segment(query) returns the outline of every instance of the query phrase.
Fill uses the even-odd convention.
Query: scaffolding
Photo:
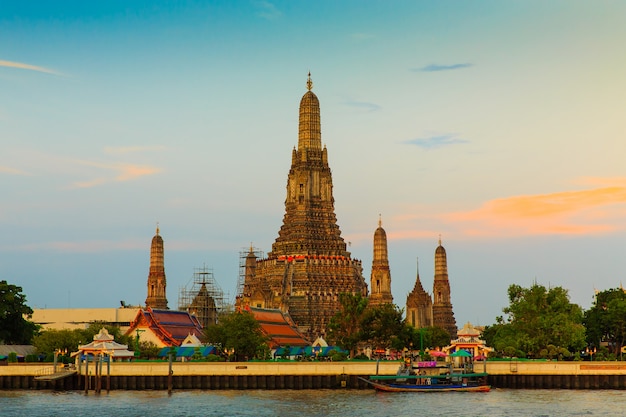
[[[239,256],[239,274],[237,284],[237,288],[236,297],[239,298],[243,296],[245,283],[246,279],[246,261],[251,252],[255,256],[256,260],[262,259],[264,258],[264,254],[260,249],[256,248],[251,245],[249,248],[244,248],[240,251]]]
[[[186,311],[196,316],[201,324],[205,327],[216,323],[219,314],[229,308],[229,296],[225,294],[214,278],[213,270],[205,266],[198,268],[194,268],[194,273],[192,278],[186,287],[182,287],[179,292],[178,309],[181,311]]]

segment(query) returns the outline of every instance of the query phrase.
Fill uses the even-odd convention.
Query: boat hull
[[[487,392],[491,390],[491,385],[450,385],[438,384],[428,385],[408,384],[386,383],[382,383],[362,378],[366,382],[374,387],[377,391],[386,392]]]

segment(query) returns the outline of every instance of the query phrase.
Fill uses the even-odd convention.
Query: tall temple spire
[[[159,233],[160,230],[157,222],[156,233],[152,240],[150,255],[150,265],[149,274],[147,282],[147,297],[145,302],[146,306],[156,309],[168,309],[166,295],[166,279],[164,267],[164,249],[163,240]]]
[[[333,185],[326,147],[322,147],[319,99],[312,91],[313,85],[309,72],[306,85],[307,89],[300,101],[299,114],[298,145],[291,153],[291,165],[287,180],[284,218],[277,237],[265,259],[247,259],[244,289],[240,302],[251,307],[280,309],[289,314],[300,330],[312,340],[325,334],[330,320],[341,308],[339,295],[345,293],[367,295],[367,285],[363,277],[361,261],[352,259],[338,225],[334,209]]]
[[[333,256],[350,256],[336,221],[331,171],[329,167],[326,148],[321,149],[320,108],[318,99],[310,89],[303,96],[300,102],[299,137],[298,149],[292,152],[292,161],[287,183],[286,211],[279,235],[272,247],[272,252],[268,253],[269,256],[278,256],[292,254],[299,254]],[[307,87],[312,88],[310,73]],[[298,236],[299,240],[296,244],[293,240],[294,236]]]
[[[309,73],[307,84],[308,91],[304,94],[300,102],[299,121],[298,151],[306,153],[302,157],[307,157],[306,152],[307,150],[321,151],[321,131],[320,108],[318,97],[312,91],[313,84]]]
[[[457,329],[452,307],[450,293],[450,286],[448,278],[447,261],[447,255],[445,249],[441,243],[441,237],[439,237],[439,245],[436,249],[435,254],[435,273],[433,287],[433,325],[439,327],[446,329],[450,334],[452,339],[455,339],[457,335]]]
[[[391,279],[388,258],[388,249],[386,232],[382,227],[382,222],[380,214],[379,216],[379,226],[374,233],[373,248],[373,256],[371,276],[371,286],[370,291],[369,304],[374,306],[393,303],[393,298],[391,292]]]

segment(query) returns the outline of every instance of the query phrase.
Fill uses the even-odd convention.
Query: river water
[[[186,416],[291,416],[303,417],[314,416],[429,416],[525,416],[549,417],[556,416],[626,416],[626,391],[596,390],[528,390],[496,389],[486,393],[377,393],[372,390],[328,390],[176,391],[170,396],[164,391],[113,391],[107,393],[85,395],[81,392],[21,391],[0,391],[0,416],[109,416],[124,417],[147,416],[163,417]]]

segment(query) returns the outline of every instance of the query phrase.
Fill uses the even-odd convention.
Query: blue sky
[[[145,302],[150,243],[158,221],[164,241],[169,305],[176,308],[179,290],[189,282],[196,267],[207,265],[229,297],[234,298],[240,252],[251,244],[268,253],[282,223],[286,183],[292,149],[297,143],[298,106],[310,70],[321,105],[322,139],[329,151],[338,223],[354,257],[363,260],[364,274],[369,283],[373,235],[380,214],[388,236],[394,301],[402,307],[415,282],[417,263],[424,288],[432,289],[435,250],[440,234],[448,255],[448,266],[457,323],[491,324],[507,303],[506,288],[511,284],[559,285],[569,289],[572,301],[588,309],[595,289],[615,288],[624,280],[626,268],[626,173],[625,164],[626,55],[624,51],[626,3],[613,1],[365,1],[171,1],[43,2],[4,2],[0,6],[0,202],[0,278],[22,286],[32,307],[113,307],[121,300],[135,304]]]

